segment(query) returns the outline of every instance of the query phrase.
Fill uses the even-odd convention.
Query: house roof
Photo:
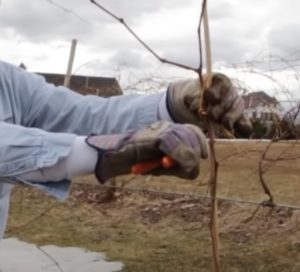
[[[122,91],[118,82],[115,78],[105,77],[96,77],[88,76],[72,75],[70,81],[70,89],[82,94],[85,95],[89,94],[102,96],[105,97],[117,95],[122,95]],[[51,83],[57,86],[63,85],[64,81],[65,75],[61,74],[45,73],[37,73],[43,76],[48,83]]]
[[[277,105],[278,103],[277,99],[273,97],[269,96],[269,95],[262,91],[257,91],[259,92],[252,92],[246,95],[243,95],[242,97],[244,101],[246,110],[248,108],[252,108],[263,105],[268,105],[272,104]]]

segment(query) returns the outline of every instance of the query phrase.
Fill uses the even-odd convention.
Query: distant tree
[[[300,139],[300,123],[296,121],[298,117],[297,117],[300,112],[300,108],[293,114],[295,115],[288,115],[284,116],[284,118],[273,123],[269,130],[267,134],[269,136],[266,138],[279,138],[287,140],[298,139]]]
[[[300,125],[296,125],[292,123],[287,120],[282,120],[281,124],[280,122],[281,138],[289,140],[292,139],[300,139]]]

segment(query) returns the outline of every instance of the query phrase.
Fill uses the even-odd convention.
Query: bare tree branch
[[[97,6],[99,8],[106,13],[122,24],[134,37],[141,45],[145,48],[157,59],[161,62],[164,63],[176,66],[187,70],[191,70],[197,72],[198,74],[198,69],[179,63],[168,60],[164,58],[162,58],[152,49],[130,28],[123,18],[121,18],[117,16],[113,13],[107,9],[105,8],[94,0],[90,0],[90,2]]]

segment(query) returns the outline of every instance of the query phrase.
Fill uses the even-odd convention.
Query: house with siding
[[[279,103],[276,98],[270,96],[264,92],[263,91],[260,91],[256,92],[252,92],[248,94],[243,96],[243,98],[245,105],[245,111],[250,120],[254,122],[255,121],[259,121],[263,124],[267,126],[269,126],[273,124],[276,120],[280,119],[281,113],[281,108]]]
[[[106,97],[117,95],[121,95],[123,94],[120,86],[118,82],[115,78],[109,77],[98,77],[90,76],[72,75],[70,79],[70,84],[69,88],[74,91],[75,91],[84,95],[95,95],[99,96]],[[64,81],[65,75],[61,74],[49,73],[36,73],[44,77],[47,82],[53,84],[57,86],[63,85]]]

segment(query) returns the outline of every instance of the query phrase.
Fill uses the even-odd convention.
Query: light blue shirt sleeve
[[[15,177],[26,172],[54,165],[59,159],[64,158],[69,154],[74,138],[78,135],[121,133],[130,129],[139,129],[160,119],[161,106],[160,105],[164,95],[163,93],[151,95],[127,95],[108,98],[103,98],[95,96],[83,96],[64,87],[56,87],[45,82],[44,78],[38,75],[29,73],[15,66],[0,61],[0,157],[0,236],[6,223],[10,189],[11,185],[5,182],[9,179],[13,183],[17,182]],[[20,181],[33,186],[37,186],[59,198],[65,198],[69,189],[69,181],[41,183],[35,183],[28,181]]]
[[[12,186],[11,184],[7,183],[2,183],[1,185],[0,183],[0,241],[3,236],[5,231],[5,229],[8,215],[9,205],[10,193]],[[1,179],[0,182],[1,183]]]

